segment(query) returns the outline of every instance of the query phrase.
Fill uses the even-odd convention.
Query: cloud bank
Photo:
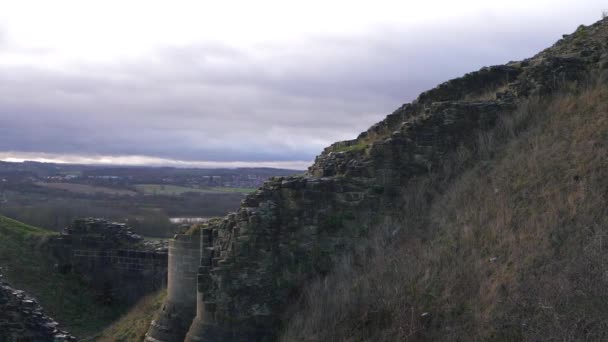
[[[126,54],[104,60],[73,55],[53,46],[31,45],[25,35],[11,34],[11,23],[0,22],[0,153],[0,160],[36,159],[89,162],[99,160],[115,163],[227,166],[232,165],[289,165],[299,169],[333,141],[352,138],[405,102],[411,101],[420,92],[448,79],[485,66],[525,58],[548,46],[581,23],[593,23],[601,13],[601,2],[590,2],[588,8],[576,11],[568,1],[557,5],[537,8],[536,12],[495,10],[407,25],[371,25],[363,30],[344,32],[293,34],[298,39],[276,40],[253,39],[247,42],[193,37],[185,42],[151,45],[145,53]],[[85,46],[95,46],[88,39]]]

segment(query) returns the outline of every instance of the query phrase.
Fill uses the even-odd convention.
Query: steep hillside
[[[122,313],[125,308],[117,306],[107,306],[101,305],[98,295],[87,290],[74,275],[63,275],[58,273],[45,250],[45,241],[54,233],[35,227],[30,226],[8,218],[0,216],[0,266],[5,277],[13,287],[25,291],[36,298],[48,314],[60,323],[62,328],[77,336],[84,337],[97,332],[108,325]]]
[[[415,192],[403,193],[405,217],[386,234],[381,230],[374,233],[376,254],[359,262],[344,259],[331,275],[313,282],[307,288],[283,337],[283,341],[388,341],[430,339],[435,340],[589,340],[598,341],[608,339],[608,285],[606,256],[608,168],[608,83],[602,82],[565,89],[554,96],[533,99],[520,105],[514,116],[500,122],[497,129],[479,135],[476,150],[460,151],[472,166],[453,180],[445,173],[415,185]]]
[[[601,258],[606,184],[603,180],[606,128],[604,124],[608,62],[608,20],[604,20],[565,37],[550,48],[529,59],[481,69],[438,86],[406,104],[354,140],[337,143],[325,149],[305,176],[272,178],[244,200],[238,211],[197,230],[201,243],[196,316],[186,331],[183,321],[191,319],[192,303],[183,303],[184,295],[173,290],[170,280],[167,301],[147,334],[148,341],[271,341],[281,337],[289,341],[436,339],[440,340],[534,340],[558,337],[569,339],[603,339],[605,328],[603,263]],[[170,264],[170,274],[183,272]]]
[[[488,101],[513,96],[514,111],[500,115],[490,131],[464,131],[472,138],[473,144],[458,146],[452,155],[442,155],[436,166],[430,163],[429,175],[412,179],[406,190],[397,196],[402,210],[401,219],[379,227],[371,236],[370,246],[375,252],[369,257],[348,256],[341,259],[331,274],[308,283],[306,289],[284,317],[289,323],[280,340],[289,341],[496,340],[500,341],[587,340],[606,340],[608,324],[608,282],[605,256],[608,215],[606,208],[608,181],[608,75],[605,71],[608,64],[608,24],[605,20],[588,27],[583,27],[532,59],[508,65],[519,67],[525,65],[515,82],[490,84],[486,93],[453,94],[449,101]],[[343,169],[350,173],[353,157],[366,161],[378,138],[397,135],[390,117],[353,141],[338,143],[327,149],[318,161],[330,160],[331,168],[311,167],[318,174],[328,174]],[[411,107],[425,102],[427,97],[466,81],[466,76],[423,94]],[[534,91],[526,91],[526,84],[539,82]],[[347,158],[334,157],[335,152],[352,154]],[[475,86],[468,83],[464,91],[475,91]],[[429,107],[444,106],[445,102],[434,102]]]

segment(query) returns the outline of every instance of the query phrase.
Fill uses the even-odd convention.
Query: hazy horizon
[[[119,167],[163,167],[186,168],[213,169],[265,168],[286,169],[297,171],[305,171],[312,163],[307,161],[281,162],[244,162],[240,161],[226,162],[200,161],[188,161],[146,157],[137,156],[121,157],[95,156],[86,157],[80,156],[58,155],[49,155],[42,153],[0,153],[0,162],[20,163],[27,162],[34,162],[56,164],[98,166]]]
[[[335,141],[351,139],[421,92],[445,81],[485,66],[526,58],[549,46],[581,24],[589,25],[600,19],[604,6],[601,1],[513,1],[499,4],[476,1],[428,1],[423,4],[406,4],[396,1],[381,1],[370,4],[342,1],[328,3],[316,1],[295,5],[279,1],[239,2],[204,4],[197,2],[118,1],[84,2],[62,0],[51,2],[21,1],[1,4],[0,21],[0,160],[13,161],[27,160],[87,164],[172,166],[185,167],[272,167],[304,170],[322,149]]]

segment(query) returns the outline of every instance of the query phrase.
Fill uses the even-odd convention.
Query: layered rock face
[[[309,278],[330,271],[335,256],[355,251],[374,227],[390,224],[390,218],[399,215],[394,194],[407,189],[410,180],[433,172],[443,166],[443,161],[461,146],[474,145],[477,132],[492,128],[500,115],[508,115],[526,98],[551,92],[565,82],[583,82],[591,75],[601,77],[608,65],[608,21],[604,20],[589,27],[581,27],[572,35],[566,36],[554,46],[527,60],[482,69],[446,83],[420,95],[413,103],[404,105],[354,140],[339,142],[325,149],[304,176],[273,178],[244,200],[237,212],[210,223],[199,231],[201,259],[197,282],[197,313],[185,337],[185,341],[273,341],[282,325],[281,318],[287,304]],[[153,327],[147,337],[152,341],[179,341],[186,332],[181,331],[170,336],[158,334]],[[164,327],[175,332],[184,328],[181,323]],[[170,321],[162,311],[159,320]]]
[[[52,254],[56,259],[58,271],[65,273],[70,272],[77,274],[91,287],[99,292],[105,301],[121,301],[129,303],[133,303],[146,294],[162,288],[166,285],[167,272],[167,248],[161,243],[147,243],[139,236],[133,233],[129,227],[121,223],[110,222],[103,219],[89,218],[74,221],[61,235],[52,238],[49,242]]]
[[[14,289],[7,283],[2,280],[2,275],[0,274],[0,341],[5,341],[9,342],[18,341],[43,341],[58,342],[77,341],[74,337],[68,333],[59,329],[58,324],[53,319],[46,315],[36,300],[22,291]]]

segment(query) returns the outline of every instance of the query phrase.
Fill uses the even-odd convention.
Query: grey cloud
[[[405,102],[410,101],[420,92],[448,79],[484,66],[524,58],[551,44],[560,33],[573,29],[565,25],[549,27],[531,22],[508,30],[485,23],[470,27],[452,23],[432,26],[424,31],[406,32],[388,27],[358,37],[313,37],[292,45],[259,47],[256,54],[216,42],[162,49],[149,57],[105,66],[75,65],[68,70],[58,71],[0,66],[0,151],[122,155],[140,155],[187,160],[231,161],[279,161],[310,160],[326,145],[336,140],[351,138]]]

